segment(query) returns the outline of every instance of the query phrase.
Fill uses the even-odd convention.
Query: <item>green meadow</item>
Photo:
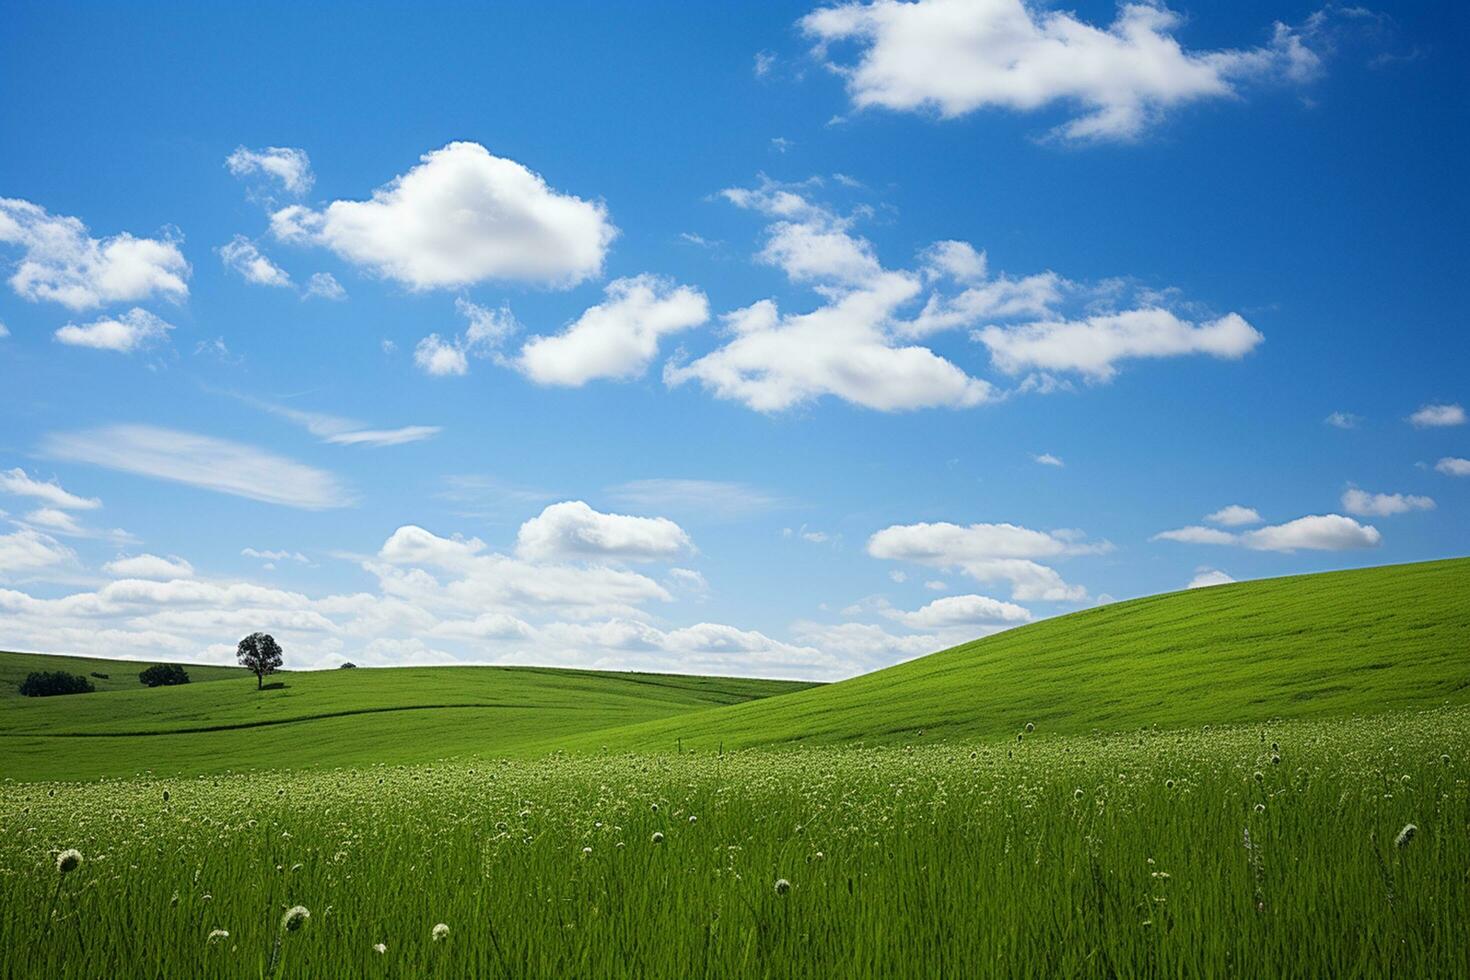
[[[90,694],[0,701],[0,971],[15,977],[862,977],[1465,976],[1470,920],[1470,560],[1457,560],[1228,585],[1110,605],[1014,630],[832,685],[517,668],[416,668],[281,673],[260,693],[251,674],[202,668],[188,686],[142,690],[133,663],[95,668],[127,683]],[[43,659],[12,654],[0,656],[7,684]]]

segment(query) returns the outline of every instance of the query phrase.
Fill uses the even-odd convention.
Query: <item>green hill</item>
[[[63,671],[88,677],[98,692],[143,689],[138,677],[141,670],[156,663],[172,663],[172,661],[137,661],[25,653],[0,652],[0,702],[21,698],[17,688],[29,673],[39,671]],[[183,664],[192,683],[254,677],[242,668]]]
[[[1043,733],[1245,722],[1274,718],[1359,714],[1391,709],[1470,703],[1470,558],[1236,583],[1121,602],[1035,623],[853,679],[774,699],[595,734],[595,743],[640,750],[735,748],[783,742],[908,741],[1014,735],[1030,723]],[[558,745],[573,750],[593,748],[594,739],[568,739]]]
[[[786,742],[883,742],[1012,736],[1030,722],[1042,733],[1247,722],[1271,718],[1358,714],[1470,701],[1470,558],[1247,582],[1117,603],[1036,623],[840,683],[822,686],[773,681],[525,668],[458,667],[292,672],[277,678],[281,686],[256,693],[254,677],[231,668],[188,668],[232,679],[150,690],[136,687],[137,664],[99,660],[124,689],[57,698],[5,700],[0,716],[0,778],[70,779],[141,772],[188,774],[255,768],[304,768],[422,761],[455,756],[526,755],[549,751],[726,749]],[[64,659],[0,653],[0,678],[20,677],[38,661],[60,663]]]
[[[305,768],[423,761],[452,756],[513,753],[528,744],[808,688],[800,682],[510,667],[439,667],[308,671],[277,674],[264,691],[257,691],[254,675],[231,668],[213,668],[234,679],[156,689],[139,688],[135,677],[143,663],[100,660],[114,679],[132,677],[130,689],[46,698],[7,698],[0,714],[0,778],[71,779],[130,775],[150,769],[157,774],[191,774],[255,768]],[[22,677],[38,663],[80,671],[78,659],[0,652],[0,677]]]

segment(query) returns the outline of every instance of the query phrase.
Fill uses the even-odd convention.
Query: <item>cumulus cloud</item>
[[[1210,514],[1204,518],[1206,522],[1224,526],[1241,526],[1261,523],[1261,517],[1255,509],[1236,504],[1232,504]]]
[[[1411,415],[1408,420],[1416,427],[1443,427],[1463,425],[1466,421],[1466,412],[1460,404],[1426,404]]]
[[[260,501],[313,510],[345,506],[351,501],[346,490],[332,474],[248,445],[179,430],[145,425],[114,425],[90,430],[50,434],[43,442],[43,451],[52,458],[81,462],[161,480],[176,482]]]
[[[432,376],[462,376],[468,373],[468,360],[464,349],[452,340],[445,341],[436,333],[431,333],[419,341],[415,348],[414,355],[415,364],[424,372]]]
[[[100,240],[91,237],[85,225],[77,218],[50,214],[38,205],[23,200],[0,198],[0,245],[18,246],[24,253],[9,281],[16,294],[31,301],[45,300],[59,303],[77,312],[115,303],[139,301],[154,296],[179,301],[188,295],[187,281],[191,270],[180,249],[177,235],[140,239],[126,232]]]
[[[920,251],[916,269],[885,268],[873,244],[855,230],[869,209],[843,215],[810,198],[819,180],[783,185],[763,177],[755,187],[725,189],[726,201],[769,219],[756,260],[781,270],[790,282],[809,287],[823,302],[810,312],[784,312],[769,298],[722,315],[725,339],[716,350],[691,358],[682,353],[665,365],[664,379],[670,386],[695,381],[716,395],[764,412],[779,412],[829,396],[884,412],[936,407],[964,408],[996,400],[1008,394],[917,342],[942,331],[969,328],[971,338],[986,349],[992,366],[1007,375],[1025,375],[1015,390],[1045,393],[1070,386],[1059,374],[1076,373],[1091,381],[1110,381],[1124,361],[1201,355],[1237,360],[1260,343],[1262,334],[1237,314],[1189,319],[1167,307],[1178,291],[1149,291],[1120,279],[1091,284],[1072,282],[1051,271],[1020,277],[992,271],[985,253],[966,242],[945,239]]]
[[[498,350],[507,339],[519,331],[520,326],[507,304],[492,310],[461,297],[456,300],[456,309],[468,322],[463,331],[446,339],[434,332],[421,340],[415,350],[415,361],[421,370],[432,376],[466,375],[468,371],[470,357],[498,357]]]
[[[82,497],[67,491],[55,481],[46,482],[32,478],[22,469],[17,467],[6,471],[0,471],[0,492],[17,496],[29,497],[43,501],[51,507],[64,510],[93,510],[102,507],[100,499]]]
[[[1215,569],[1201,569],[1189,582],[1186,588],[1191,589],[1203,588],[1232,583],[1237,581],[1225,572]]]
[[[105,564],[103,570],[114,577],[169,581],[176,579],[185,579],[194,577],[194,567],[186,560],[175,556],[163,557],[145,553],[133,556],[122,556]]]
[[[344,259],[415,290],[462,287],[489,280],[524,282],[564,288],[600,274],[607,248],[617,233],[603,204],[556,192],[540,176],[515,161],[495,156],[474,142],[456,142],[422,156],[420,164],[375,191],[367,201],[337,200],[318,210],[298,204],[278,210],[271,219],[273,233],[283,241],[325,246]]]
[[[290,287],[292,283],[289,274],[261,252],[247,236],[236,234],[231,241],[219,247],[218,251],[225,266],[252,284],[277,287]]]
[[[937,599],[914,611],[889,610],[890,617],[914,629],[948,630],[999,624],[1013,625],[1032,621],[1032,614],[1023,606],[980,595],[968,594]]]
[[[1361,516],[1390,516],[1416,510],[1430,510],[1435,508],[1435,501],[1427,496],[1409,495],[1398,493],[1369,493],[1352,486],[1343,493],[1341,501],[1343,508],[1350,514]]]
[[[347,295],[346,290],[332,274],[324,272],[319,272],[311,275],[308,280],[307,286],[302,295],[306,299],[318,298],[333,301],[337,301],[345,299]]]
[[[1015,600],[1080,601],[1088,597],[1085,588],[1066,583],[1056,570],[1037,561],[1084,554],[1099,554],[1111,549],[1106,542],[1087,543],[1076,531],[1040,531],[1008,523],[980,523],[964,526],[941,522],[891,526],[872,534],[867,545],[868,554],[876,558],[911,562],[933,567],[958,569],[979,582],[1010,582]]]
[[[653,518],[601,513],[581,501],[567,501],[547,506],[539,515],[522,524],[517,535],[516,552],[519,557],[534,560],[561,559],[607,559],[631,561],[668,560],[692,552],[693,544],[687,533],[676,523],[664,517]]]
[[[1361,421],[1360,417],[1352,413],[1340,411],[1334,411],[1323,420],[1325,424],[1344,430],[1356,428]]]
[[[595,379],[628,380],[642,376],[656,355],[662,338],[704,323],[709,317],[708,301],[702,292],[650,274],[615,280],[605,287],[605,301],[589,308],[558,335],[533,337],[524,345],[514,363],[520,371],[539,384],[577,387]]]
[[[1446,475],[1463,477],[1470,476],[1470,459],[1454,457],[1444,457],[1439,460],[1435,466],[1436,471]]]
[[[832,43],[854,42],[860,50],[856,62],[830,65],[843,78],[855,108],[879,107],[897,111],[932,111],[947,119],[991,108],[1027,113],[1062,105],[1076,114],[1052,133],[1066,140],[1114,140],[1137,137],[1172,110],[1189,103],[1237,97],[1242,82],[1261,79],[1307,82],[1320,71],[1320,57],[1307,45],[1307,33],[1276,23],[1268,44],[1245,49],[1188,50],[1174,37],[1181,18],[1162,6],[1140,3],[1122,4],[1113,23],[1103,28],[1079,19],[1074,13],[1029,5],[1019,0],[919,0],[911,3],[843,3],[817,10],[800,20],[801,29],[818,43],[818,55],[825,58]]]
[[[9,534],[0,534],[0,576],[12,577],[17,574],[33,573],[59,565],[74,563],[76,559],[75,553],[52,537],[35,529],[23,527]]]
[[[1251,352],[1263,339],[1263,335],[1236,313],[1196,325],[1165,309],[1145,308],[1072,320],[1034,322],[1013,326],[989,325],[974,332],[973,337],[988,349],[996,366],[1011,375],[1029,370],[1077,372],[1092,380],[1107,381],[1115,377],[1119,361],[1202,354],[1225,359],[1238,359]]]
[[[261,174],[279,183],[283,190],[298,197],[307,193],[315,181],[308,156],[304,150],[286,147],[268,147],[258,150],[252,150],[240,146],[226,158],[226,166],[232,175],[239,177]]]
[[[123,314],[105,317],[87,324],[67,324],[56,330],[54,336],[57,341],[66,345],[126,353],[152,346],[165,340],[174,326],[146,310],[136,307]]]
[[[1279,525],[1273,525],[1242,532],[1229,532],[1214,528],[1195,526],[1160,532],[1153,539],[1195,544],[1233,545],[1261,551],[1292,552],[1298,550],[1340,551],[1376,547],[1381,541],[1381,534],[1372,525],[1363,525],[1344,515],[1329,514],[1305,516]]]

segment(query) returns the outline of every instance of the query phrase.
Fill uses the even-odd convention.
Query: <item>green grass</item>
[[[445,667],[304,671],[275,674],[259,692],[253,674],[231,670],[232,681],[43,698],[14,698],[0,714],[0,776],[18,779],[70,779],[133,775],[145,771],[176,775],[262,768],[306,768],[422,761],[454,756],[510,753],[532,743],[810,687],[799,682],[509,667]],[[111,661],[113,677],[136,674],[139,664]],[[35,662],[35,655],[0,654],[0,666],[15,658]]]
[[[39,671],[63,671],[84,676],[95,686],[96,693],[143,689],[138,677],[139,671],[156,663],[173,663],[167,660],[151,661],[137,661],[12,652],[0,652],[0,703],[22,698],[17,688],[29,673]],[[182,664],[193,683],[254,677],[242,668]],[[96,674],[109,675],[100,678]]]
[[[1470,702],[1470,559],[1459,559],[1254,581],[1120,602],[1029,625],[850,680],[787,696],[548,743],[579,751],[609,743],[625,749],[734,748],[797,741],[810,743],[928,741],[1013,734],[1029,722],[1046,731],[1075,732],[1344,715]]]
[[[619,755],[81,784],[0,784],[0,961],[14,978],[267,976],[279,977],[1210,977],[1462,977],[1470,943],[1469,708],[1100,737],[1047,735],[906,749],[823,746],[675,756]],[[282,910],[300,904],[311,914],[299,932],[281,932]],[[57,852],[78,847],[85,862],[63,878],[56,869]],[[1409,822],[1418,832],[1400,848],[1393,841]]]
[[[41,699],[11,699],[0,714],[0,777],[31,779],[205,773],[256,768],[313,768],[566,751],[728,749],[792,742],[881,744],[1011,735],[1029,722],[1051,733],[1343,715],[1470,702],[1470,558],[1239,583],[1123,602],[1037,623],[832,685],[528,668],[411,668],[287,673],[272,679],[283,687],[256,693],[254,677],[232,668],[189,668],[232,681]],[[35,655],[0,654],[0,677],[22,675],[38,659]],[[113,679],[135,677],[138,666],[111,661]]]

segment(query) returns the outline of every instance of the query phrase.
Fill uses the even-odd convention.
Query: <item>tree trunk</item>
[[[257,680],[258,690],[263,690],[263,674],[257,673]]]

